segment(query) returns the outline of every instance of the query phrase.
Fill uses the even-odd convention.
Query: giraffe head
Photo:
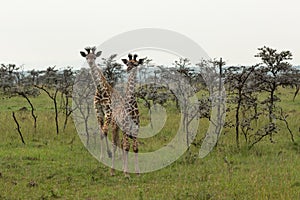
[[[132,57],[132,54],[128,54],[128,60],[126,59],[122,59],[123,63],[127,66],[127,72],[128,72],[132,69],[137,67],[142,64],[143,64],[144,60],[145,60],[144,58],[142,59],[137,60],[138,55],[136,54],[135,53]]]
[[[86,47],[85,49],[87,53],[86,53],[82,51],[80,51],[81,56],[86,58],[87,61],[89,65],[91,65],[95,63],[96,58],[100,56],[102,52],[103,51],[100,51],[96,52],[96,47]]]

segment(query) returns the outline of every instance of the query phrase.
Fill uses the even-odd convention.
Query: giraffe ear
[[[91,48],[92,47],[86,47],[85,49],[89,55]]]
[[[128,61],[127,59],[122,59],[122,61],[125,65],[129,62]]]
[[[139,59],[138,63],[141,65],[143,64],[145,59]]]
[[[86,57],[88,55],[84,52],[80,51],[80,53],[82,57]]]
[[[96,54],[96,57],[99,57],[102,53],[102,51],[98,51]]]

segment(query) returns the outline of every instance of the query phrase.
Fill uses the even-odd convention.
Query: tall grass
[[[90,155],[81,142],[76,132],[74,125],[71,120],[64,131],[62,130],[63,114],[60,112],[61,132],[57,135],[55,130],[53,106],[47,96],[43,94],[37,98],[31,98],[34,105],[37,109],[37,130],[33,129],[33,122],[29,111],[17,111],[22,107],[27,106],[25,99],[18,97],[1,99],[0,114],[0,199],[300,199],[300,136],[299,132],[300,100],[299,96],[294,103],[292,100],[292,91],[287,89],[279,89],[279,95],[283,100],[278,104],[288,111],[290,125],[295,135],[296,143],[292,143],[283,123],[277,122],[281,130],[274,137],[276,143],[271,144],[267,138],[261,142],[249,151],[245,143],[241,143],[241,150],[236,149],[234,130],[229,128],[225,129],[217,145],[211,153],[203,159],[198,158],[199,148],[209,122],[205,119],[201,119],[196,139],[191,146],[190,150],[174,163],[164,169],[139,176],[132,174],[130,179],[125,179],[121,171],[112,178],[109,174],[109,168],[100,163]],[[142,152],[152,151],[158,149],[169,142],[177,131],[180,115],[173,105],[169,103],[167,122],[161,132],[152,138],[141,140],[140,148]],[[12,111],[16,111],[16,116],[19,121],[26,145],[22,144],[17,132],[11,115]],[[146,109],[140,104],[143,125],[149,123]],[[233,117],[229,114],[226,119],[230,121]]]

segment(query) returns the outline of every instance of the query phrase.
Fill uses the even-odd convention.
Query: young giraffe
[[[96,90],[94,98],[94,106],[99,127],[102,131],[101,134],[101,143],[104,137],[105,139],[108,156],[114,158],[114,153],[116,149],[119,142],[119,137],[118,132],[119,128],[112,118],[111,101],[111,95],[113,91],[112,87],[108,83],[102,72],[98,67],[95,62],[96,58],[100,56],[102,52],[100,51],[96,52],[96,47],[92,48],[88,47],[84,49],[88,52],[86,53],[81,51],[80,54],[86,58],[88,64],[91,69],[91,73],[94,83],[96,86]],[[113,126],[112,127],[112,136],[113,156],[108,146],[108,141],[107,137],[109,125]],[[101,144],[101,147],[100,159],[102,159],[104,150],[103,148],[103,144]],[[104,119],[103,117],[104,114]]]
[[[91,69],[91,73],[96,86],[96,92],[94,100],[94,104],[96,111],[97,117],[100,127],[103,131],[103,134],[106,140],[107,150],[110,156],[111,153],[108,148],[107,133],[109,124],[112,124],[113,132],[113,147],[112,160],[111,175],[114,175],[114,165],[115,153],[118,143],[118,128],[116,121],[118,121],[123,131],[122,147],[123,149],[123,167],[125,176],[128,176],[128,152],[130,148],[129,138],[133,139],[133,150],[135,153],[135,169],[137,174],[139,174],[138,159],[138,148],[137,137],[139,125],[139,114],[136,99],[134,92],[135,87],[137,66],[143,63],[143,59],[136,60],[137,56],[136,54],[132,60],[132,55],[128,54],[129,60],[123,58],[122,60],[127,66],[127,72],[130,73],[125,96],[125,101],[112,88],[107,82],[101,70],[97,66],[95,62],[96,58],[100,56],[101,52],[95,53],[96,49],[95,47],[91,48],[86,48],[87,54],[84,52],[80,52],[83,57],[85,57]],[[105,115],[105,123],[103,123],[102,111]],[[102,135],[101,140],[104,139]],[[114,106],[111,106],[113,102]]]
[[[122,59],[123,63],[127,66],[127,73],[129,73],[128,81],[126,90],[125,97],[123,104],[115,104],[116,108],[113,109],[113,116],[115,117],[115,121],[119,123],[119,127],[122,129],[123,133],[122,143],[123,153],[123,168],[125,176],[129,176],[128,173],[128,154],[130,147],[129,138],[133,139],[133,151],[135,154],[135,170],[138,175],[140,172],[138,162],[138,145],[137,136],[138,134],[140,121],[139,120],[139,114],[138,105],[136,100],[135,91],[136,80],[137,68],[139,65],[143,64],[144,59],[137,60],[137,55],[132,56],[130,53],[128,56],[129,60],[125,59]]]

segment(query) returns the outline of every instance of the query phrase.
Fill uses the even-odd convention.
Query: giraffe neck
[[[92,78],[97,90],[100,91],[102,90],[100,89],[103,89],[106,84],[104,76],[101,70],[101,69],[98,68],[95,62],[94,63],[90,65],[91,72]]]
[[[136,79],[137,69],[135,68],[131,70],[129,75],[128,80],[127,87],[125,95],[126,99],[136,98],[135,97],[135,91]]]

